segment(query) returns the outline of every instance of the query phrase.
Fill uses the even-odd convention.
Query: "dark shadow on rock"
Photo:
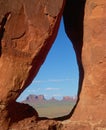
[[[38,113],[35,111],[36,110],[27,104],[22,103],[12,102],[13,103],[9,103],[7,107],[8,113],[8,118],[12,119],[10,120],[10,124],[17,123],[19,121],[26,119],[30,117],[35,117],[36,119],[35,120],[39,119],[38,118]]]
[[[3,37],[5,29],[4,30],[4,26],[2,26],[2,22],[1,21],[0,28],[0,57],[2,53],[2,48],[1,41]]]
[[[79,72],[79,84],[78,93],[77,97],[78,99],[76,103],[76,104],[72,110],[69,114],[62,117],[55,118],[55,120],[59,120],[60,121],[65,120],[70,118],[74,112],[75,109],[79,101],[79,98],[82,87],[82,85],[84,77],[84,71],[82,61],[82,56],[81,58],[82,53],[83,41],[83,28],[84,16],[84,12],[86,0],[66,0],[66,4],[63,15],[64,22],[65,28],[66,33],[69,38],[72,42],[74,50],[75,50],[77,61]]]
[[[47,117],[39,117],[38,119],[39,121],[42,120],[46,120],[50,118]]]
[[[4,35],[5,29],[5,25],[7,21],[8,17],[10,13],[11,12],[9,12],[5,14],[1,22],[0,23],[0,57],[2,53],[2,48],[1,41]]]

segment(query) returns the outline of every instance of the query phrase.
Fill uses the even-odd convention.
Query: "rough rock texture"
[[[20,94],[31,82],[36,75],[48,52],[55,38],[58,28],[59,23],[62,13],[64,4],[63,0],[0,0],[0,130],[13,130],[11,129],[20,130],[84,130],[106,130],[106,91],[105,82],[106,50],[105,52],[106,44],[105,46],[106,38],[105,36],[106,32],[106,14],[105,16],[106,8],[106,0],[67,0],[66,3],[63,15],[64,15],[64,21],[66,32],[68,36],[73,43],[74,48],[76,53],[79,70],[79,77],[80,75],[79,83],[78,100],[72,112],[64,117],[58,118],[55,120],[65,120],[61,122],[58,122],[53,120],[49,120],[45,118],[38,118],[38,114],[34,109],[27,105],[21,104],[15,102],[16,99]]]
[[[106,13],[105,15],[106,7],[106,1],[104,0],[98,1],[100,0],[87,0],[86,3],[85,9],[84,28],[84,41],[82,53],[82,60],[84,68],[84,79],[82,87],[81,95],[80,96],[80,100],[77,107],[76,112],[78,111],[78,113],[82,113],[79,119],[82,120],[98,121],[102,121],[105,120],[106,122],[106,110],[105,112],[106,104],[106,83],[105,78],[106,68],[105,70],[106,64],[106,40],[106,36],[105,38],[106,30]]]
[[[34,113],[32,108],[28,106],[27,106],[30,111],[29,115],[23,116],[19,111],[19,115],[17,114],[17,110],[15,110],[15,108],[19,110],[18,107],[23,106],[23,109],[25,106],[25,112],[21,112],[24,113],[26,112],[26,106],[15,103],[15,101],[20,94],[31,82],[37,73],[40,67],[45,59],[48,52],[51,47],[57,33],[59,24],[63,9],[64,4],[64,0],[0,0],[0,130],[4,130],[8,129],[8,126],[12,124],[18,122],[18,124],[20,124],[20,120],[22,120],[22,124],[25,124],[24,118],[29,118],[29,116],[31,116],[37,118],[37,112]],[[12,116],[16,114],[18,119],[16,119]],[[13,111],[13,115],[11,112]],[[31,114],[32,111],[32,116]]]
[[[21,122],[19,123],[21,124],[17,123],[12,125],[11,126],[9,129],[10,130],[61,130],[63,127],[64,126],[60,123],[53,120],[44,119],[43,121],[43,119],[38,121],[37,121],[33,119],[28,119],[25,121],[23,122],[25,123]]]
[[[106,21],[106,1],[104,0],[86,0],[86,3],[84,3],[84,0],[80,0],[79,2],[79,6],[74,2],[68,1],[71,7],[73,4],[73,8],[70,7],[70,13],[73,9],[73,13],[76,8],[78,12],[70,14],[68,14],[70,22],[71,23],[68,22],[67,11],[69,11],[67,6],[65,10],[64,16],[64,20],[66,25],[66,31],[69,37],[73,42],[73,45],[75,49],[77,56],[79,68],[81,72],[80,73],[80,78],[83,77],[79,85],[80,88],[79,95],[80,93],[78,103],[69,122],[70,122],[67,126],[73,130],[73,129],[77,130],[75,129],[82,128],[79,130],[102,130],[106,129],[106,100],[106,83],[105,79],[106,75],[106,68],[105,70],[106,64]],[[85,128],[82,127],[85,122],[87,124]],[[83,14],[81,14],[81,10],[85,10]],[[78,21],[74,22],[75,18]],[[81,63],[82,65],[82,70],[81,67]],[[84,17],[84,21],[83,23],[83,19]],[[84,27],[82,26],[84,23]]]

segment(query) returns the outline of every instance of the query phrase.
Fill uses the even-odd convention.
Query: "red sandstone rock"
[[[30,84],[37,73],[40,67],[44,61],[48,52],[52,45],[57,33],[58,27],[62,13],[64,3],[63,0],[41,0],[43,1],[35,0],[14,0],[10,1],[2,0],[0,2],[0,129],[7,130],[9,125],[10,124],[15,123],[14,118],[10,116],[11,113],[8,108],[13,107],[14,109],[14,103],[13,103],[26,87]],[[34,117],[37,117],[36,113]],[[13,113],[15,114],[15,110],[13,110],[14,112]]]
[[[76,53],[78,64],[80,76],[79,85],[79,93],[78,104],[73,112],[72,117],[68,116],[70,119],[60,123],[52,120],[37,120],[37,112],[30,107],[29,106],[15,103],[16,99],[19,95],[31,82],[34,77],[38,71],[46,56],[55,38],[57,31],[63,7],[63,0],[45,0],[41,1],[37,0],[36,1],[28,0],[25,1],[21,0],[15,0],[10,1],[2,0],[0,3],[0,129],[7,130],[8,128],[18,130],[31,130],[44,130],[42,129],[51,130],[57,129],[66,130],[72,130],[76,129],[81,130],[93,130],[91,129],[97,130],[106,129],[106,103],[105,70],[106,63],[105,60],[106,56],[105,45],[106,37],[105,39],[106,30],[105,26],[106,16],[105,14],[106,10],[106,0],[86,0],[86,4],[84,0],[67,0],[67,1],[64,13],[64,19],[66,31],[69,37],[72,41]],[[83,24],[83,17],[84,19],[84,27]],[[27,113],[27,110],[30,111],[30,113]],[[17,109],[16,112],[13,108]],[[19,115],[16,114],[19,112]],[[66,116],[64,119],[68,117]]]
[[[106,30],[106,17],[105,13],[106,5],[106,1],[104,0],[98,1],[100,0],[96,0],[90,1],[92,0],[87,0],[86,3],[84,23],[84,43],[82,53],[82,58],[84,69],[84,79],[82,87],[82,90],[80,95],[80,99],[78,105],[75,110],[73,117],[74,120],[85,120],[93,122],[98,122],[105,121],[106,124],[106,103],[105,98],[106,100],[106,84],[105,77],[106,69],[105,71],[106,63],[106,43],[106,36],[105,38]]]
[[[44,96],[45,95],[29,95],[25,100],[25,102],[32,102],[41,101],[45,101],[46,100]]]
[[[62,130],[92,130],[92,128],[89,123],[81,122],[70,122],[68,123],[64,123],[64,127],[63,125]]]
[[[79,125],[79,129],[83,127],[81,127],[84,123],[85,122],[91,125],[91,128],[87,128],[90,130],[95,129],[101,129],[99,130],[106,129],[106,100],[106,83],[105,78],[106,68],[105,70],[106,64],[106,21],[106,1],[104,0],[86,0],[85,7],[84,4],[84,0],[78,0],[80,1],[74,0],[76,1],[67,1],[66,8],[65,6],[64,18],[66,31],[69,37],[73,42],[73,45],[76,52],[79,69],[80,78],[79,85],[80,90],[79,88],[78,104],[75,108],[73,112],[72,117],[70,117],[70,123],[67,124],[68,128],[73,128],[77,129],[76,127],[78,122],[83,122]],[[72,124],[71,121],[75,121],[75,124]],[[72,13],[68,14],[69,10]],[[84,21],[83,23],[83,19],[84,17]],[[94,126],[97,125],[98,127]]]
[[[77,97],[64,96],[62,100],[65,101],[69,101],[76,102],[77,98]]]

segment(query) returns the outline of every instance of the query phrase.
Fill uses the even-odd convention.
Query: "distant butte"
[[[45,95],[31,95],[27,96],[25,100],[21,102],[29,102],[27,103],[34,102],[32,103],[36,102],[34,103],[41,101],[71,101],[69,102],[73,101],[71,102],[76,102],[77,98],[77,97],[64,96],[63,99],[59,100],[54,97],[50,98],[51,99],[47,99],[43,96]]]

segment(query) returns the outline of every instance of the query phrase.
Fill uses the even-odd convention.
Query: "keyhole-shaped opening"
[[[23,92],[17,100],[17,101],[26,103],[30,105],[37,110],[40,117],[46,117],[51,118],[60,117],[69,114],[75,104],[77,99],[78,85],[79,75],[75,52],[73,48],[72,44],[68,38],[65,32],[64,27],[63,19],[62,18],[60,25],[60,26],[57,37],[46,59],[44,63],[40,69],[37,75],[30,86]]]

